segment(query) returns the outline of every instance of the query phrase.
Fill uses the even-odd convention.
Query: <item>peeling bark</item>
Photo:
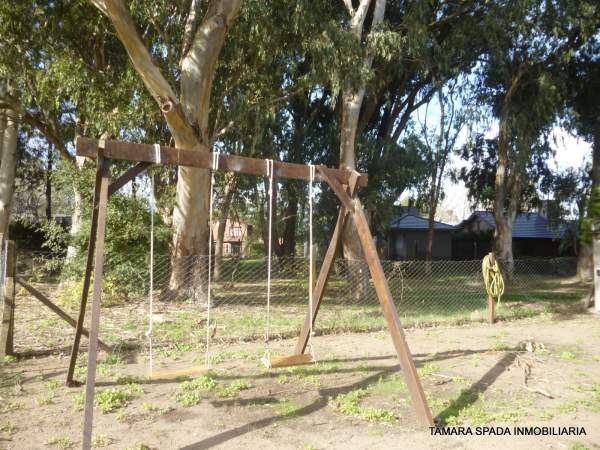
[[[347,86],[342,94],[342,100],[340,146],[340,168],[351,170],[356,170],[356,139],[361,109],[366,90],[364,84],[359,87]],[[349,217],[344,228],[342,239],[343,252],[346,259],[350,261],[356,261],[364,258],[353,219]],[[345,3],[350,12],[351,18],[350,29],[358,40],[362,40],[364,23],[372,0],[361,0],[356,10],[354,10],[350,1]],[[358,298],[364,296],[368,283],[368,275],[361,267],[356,267],[358,274],[352,290]],[[376,0],[371,23],[371,29],[375,29],[382,21],[385,13],[386,0]],[[368,68],[372,67],[373,54],[367,53],[363,65]]]
[[[2,152],[0,166],[0,234],[6,237],[8,233],[14,188],[18,126],[18,114],[13,110],[4,110],[1,114],[5,115],[5,120],[4,132],[2,136]]]
[[[186,24],[183,53],[181,63],[180,99],[176,97],[175,92],[154,63],[137,30],[134,22],[123,0],[91,0],[99,9],[109,17],[135,68],[147,88],[156,100],[167,123],[177,147],[208,152],[209,137],[208,122],[211,90],[215,70],[227,31],[232,24],[239,10],[241,0],[214,0],[209,2],[206,13],[201,23],[196,27],[196,2],[192,2],[189,20]],[[207,273],[203,264],[190,264],[189,257],[208,254],[208,216],[210,176],[207,170],[179,166],[176,193],[176,205],[173,212],[172,268],[169,289],[184,297],[189,291],[196,299],[205,297],[205,282]]]

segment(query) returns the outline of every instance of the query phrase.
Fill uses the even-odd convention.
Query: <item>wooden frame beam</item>
[[[159,164],[183,166],[211,169],[213,164],[213,155],[206,147],[196,150],[188,150],[165,146],[160,146],[159,152],[154,145],[144,144],[137,144],[106,140],[104,144],[103,154],[105,158],[117,160],[128,160]],[[269,176],[266,160],[235,155],[219,154],[218,171],[243,173],[261,176]],[[273,175],[278,178],[285,178],[310,181],[310,169],[308,165],[276,161],[273,161]],[[98,153],[99,140],[79,136],[76,140],[76,155],[85,157],[96,158]],[[337,179],[339,183],[348,184],[353,172],[340,169],[328,169],[329,173]],[[368,182],[368,176],[360,173],[357,182],[359,186],[366,186]],[[316,178],[325,181],[318,173]]]
[[[100,307],[103,276],[104,246],[108,197],[108,190],[110,181],[109,164],[101,159],[99,162],[100,184],[98,192],[97,224],[94,257],[94,274],[92,300],[91,320],[86,381],[82,448],[87,449],[91,448],[93,423],[94,397],[96,374],[98,339],[100,320]]]
[[[69,365],[67,373],[66,385],[71,387],[80,385],[74,379],[74,373],[79,352],[80,343],[86,311],[94,259],[94,252],[97,233],[100,190],[103,170],[105,162],[101,155],[97,159],[97,166],[92,211],[92,215],[85,271],[79,311],[76,327],[73,345],[71,352]]]
[[[83,448],[90,448],[93,424],[94,387],[95,383],[103,271],[104,243],[106,224],[107,203],[110,195],[151,164],[168,164],[211,169],[213,154],[207,151],[185,150],[169,147],[78,138],[76,145],[78,156],[85,156],[97,159],[97,171],[93,214],[87,264],[79,319],[77,323],[76,344],[73,348],[70,370],[74,363],[81,333],[91,273],[92,263],[94,268],[94,280],[84,415]],[[420,422],[429,426],[435,425],[409,349],[385,275],[360,201],[355,196],[356,187],[367,185],[367,177],[354,171],[334,169],[319,165],[316,178],[326,182],[342,202],[335,230],[313,290],[315,302],[312,310],[313,322],[321,303],[326,285],[338,251],[347,217],[351,214],[371,275],[372,280],[411,396],[414,408]],[[266,160],[230,155],[219,155],[218,170],[268,176]],[[310,181],[311,168],[305,165],[286,163],[274,161],[273,176]],[[137,165],[129,170],[110,186],[108,163],[105,158],[139,161]],[[307,314],[294,356],[302,355],[307,345],[311,314]]]
[[[401,325],[389,286],[371,234],[367,220],[359,200],[355,199],[355,206],[353,216],[356,228],[371,275],[372,280],[389,330],[412,401],[416,413],[420,422],[430,427],[434,426],[434,422],[409,348]]]
[[[15,279],[16,283],[20,285],[24,288],[35,298],[51,310],[72,327],[76,329],[77,321],[50,300],[43,294],[35,288],[17,276]],[[99,340],[98,344],[100,348],[108,352],[112,351],[111,347]],[[89,333],[86,328],[82,328],[81,332],[85,336],[89,338]]]
[[[109,186],[108,192],[108,196],[110,197],[123,187],[126,184],[134,178],[144,172],[148,168],[153,164],[149,162],[141,162],[130,168],[113,182]]]

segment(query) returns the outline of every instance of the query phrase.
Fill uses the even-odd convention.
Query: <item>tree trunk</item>
[[[75,188],[73,210],[71,218],[70,237],[70,242],[67,248],[67,259],[74,257],[77,253],[77,249],[73,244],[75,237],[80,233],[83,222],[83,213],[82,208],[86,208],[85,207],[81,193]],[[85,163],[85,158],[77,156],[75,162],[75,170],[82,170]]]
[[[593,256],[592,243],[580,240],[580,247],[578,252],[577,269],[577,274],[581,281],[590,282],[593,280]],[[592,192],[600,186],[600,126],[594,135],[592,163],[591,180],[592,181],[591,192]]]
[[[18,116],[14,110],[4,110],[5,124],[4,132],[2,138],[2,152],[0,166],[0,234],[4,236],[8,236],[8,232],[14,187],[16,160],[18,125]]]
[[[213,279],[218,282],[221,278],[222,272],[223,248],[225,231],[231,205],[235,192],[236,188],[235,186],[236,178],[230,174],[229,178],[226,183],[223,202],[220,211],[221,216],[219,220],[215,242]]]
[[[505,98],[502,108],[498,141],[498,162],[496,170],[495,185],[494,211],[496,224],[494,235],[495,241],[496,257],[511,264],[513,260],[512,247],[512,224],[508,223],[505,211],[507,180],[509,143],[508,105],[508,99]]]
[[[356,170],[356,139],[361,109],[365,94],[365,85],[358,88],[351,86],[346,87],[342,95],[342,101],[340,147],[340,167],[350,170]],[[360,262],[364,257],[353,219],[350,215],[346,221],[342,237],[342,244],[344,256],[348,261],[350,272],[351,288],[357,300],[363,298],[366,294],[368,283],[368,270]],[[353,10],[352,2],[346,2],[346,6],[350,9],[351,20],[350,29],[359,41],[362,41],[364,22],[372,0],[361,0],[356,10]],[[382,22],[385,12],[386,0],[376,0],[371,23],[371,30],[375,29]],[[374,56],[368,51],[362,65],[367,69],[371,68]]]
[[[441,184],[441,178],[443,174],[444,167],[441,160],[446,157],[442,153],[444,150],[444,139],[446,127],[445,120],[445,109],[443,92],[442,87],[438,87],[438,96],[440,108],[440,112],[439,133],[437,141],[435,154],[433,158],[433,162],[431,174],[431,181],[429,205],[428,226],[426,253],[426,261],[430,262],[433,258],[433,249],[435,218],[439,198],[440,186],[438,182],[438,178]],[[430,265],[427,266],[429,271]]]
[[[206,297],[207,262],[200,258],[200,263],[190,264],[189,258],[193,255],[206,255],[208,251],[208,217],[210,182],[210,174],[208,170],[186,167],[178,167],[176,203],[173,213],[173,222],[174,234],[172,248],[172,272],[169,286],[170,290],[179,292],[179,296],[184,295],[192,288],[192,295],[198,300]],[[218,58],[223,45],[227,29],[231,26],[240,6],[240,0],[216,0],[209,2],[207,12],[196,32],[195,37],[181,63],[181,104],[184,114],[192,128],[199,131],[197,139],[208,146],[210,140],[208,124],[212,86]],[[177,148],[192,149],[197,148],[197,141],[189,138],[190,127],[185,127],[180,130],[172,125],[171,129]]]
[[[282,219],[283,225],[281,251],[282,256],[295,256],[296,238],[296,231],[298,211],[298,198],[297,187],[293,181],[289,180],[284,185],[285,192],[287,199],[287,205]]]

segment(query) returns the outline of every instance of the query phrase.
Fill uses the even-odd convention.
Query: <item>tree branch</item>
[[[134,67],[151,94],[158,103],[166,119],[168,126],[176,137],[177,145],[188,147],[193,147],[197,142],[197,138],[193,128],[186,119],[174,91],[153,61],[146,47],[140,37],[135,24],[127,8],[122,0],[91,0],[96,7],[110,18],[119,38],[126,50]]]

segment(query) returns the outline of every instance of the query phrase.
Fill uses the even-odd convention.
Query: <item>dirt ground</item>
[[[214,374],[191,381],[146,381],[148,361],[145,355],[102,356],[96,390],[98,405],[95,411],[94,445],[98,448],[133,449],[275,448],[280,449],[387,449],[391,448],[480,449],[580,449],[600,447],[600,317],[593,314],[575,314],[558,317],[545,317],[486,325],[410,330],[406,334],[434,415],[448,425],[461,426],[522,426],[585,427],[586,436],[436,436],[417,424],[390,339],[384,332],[319,336],[313,340],[318,364],[290,369],[266,370],[258,363],[263,351],[259,343],[228,344],[211,348]],[[0,399],[1,449],[78,448],[81,444],[83,388],[64,387],[68,354],[55,355],[11,361],[2,365]],[[169,369],[203,363],[204,355],[185,353],[169,358],[156,355],[155,366]],[[283,354],[293,349],[294,340],[272,342],[272,353]],[[76,375],[85,377],[84,360]]]

